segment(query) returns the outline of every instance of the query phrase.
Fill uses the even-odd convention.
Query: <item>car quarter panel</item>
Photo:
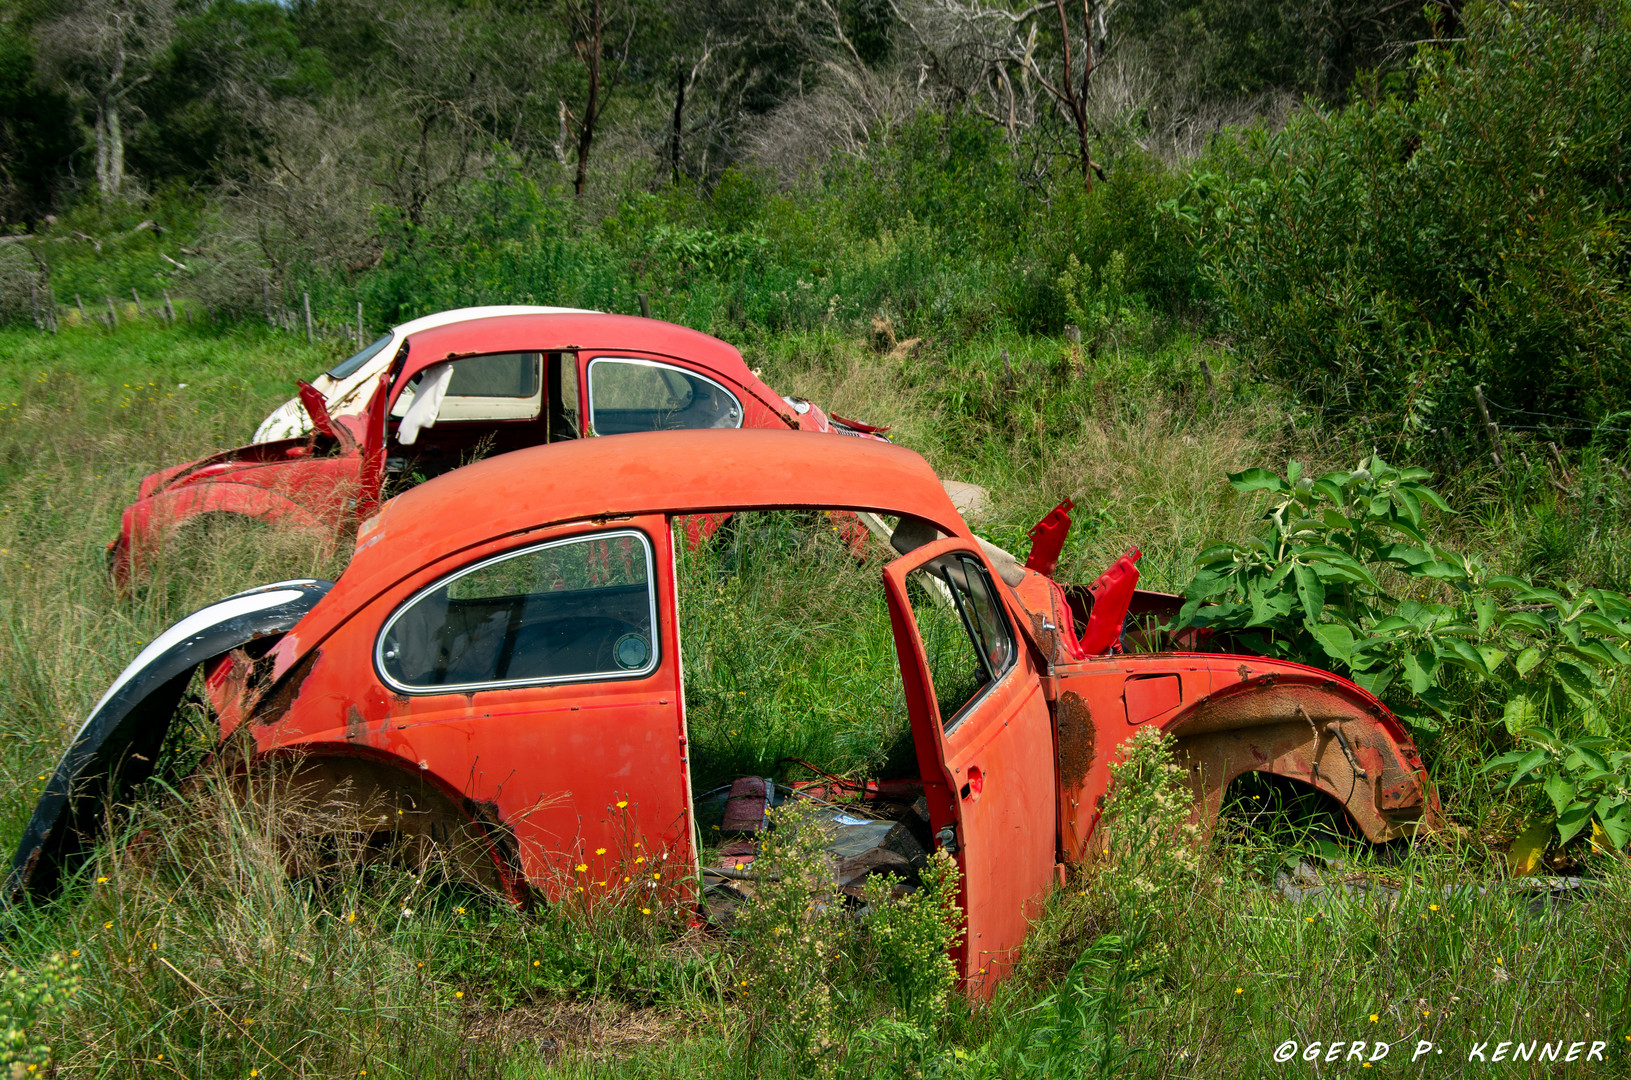
[[[1352,683],[1317,668],[1259,657],[1218,654],[1151,653],[1107,656],[1054,666],[1049,688],[1054,702],[1058,765],[1060,838],[1065,858],[1075,861],[1089,855],[1119,745],[1152,723],[1175,738],[1202,826],[1211,829],[1228,783],[1246,771],[1263,771],[1311,785],[1341,803],[1359,830],[1371,841],[1383,841],[1441,824],[1438,803],[1416,748],[1397,719],[1376,699]]]

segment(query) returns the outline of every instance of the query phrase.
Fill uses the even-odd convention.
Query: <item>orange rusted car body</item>
[[[728,343],[682,326],[651,319],[590,312],[486,316],[438,326],[409,335],[361,409],[329,416],[321,395],[302,383],[302,395],[315,429],[307,436],[246,445],[152,473],[140,482],[137,499],[123,511],[119,535],[107,546],[110,571],[122,585],[181,529],[215,515],[245,517],[317,533],[343,531],[371,513],[394,477],[399,488],[415,474],[436,475],[481,454],[486,455],[655,423],[671,428],[707,426],[804,430],[878,439],[882,429],[828,415],[811,402],[778,396]],[[403,413],[418,377],[451,362],[456,373],[476,362],[502,359],[534,365],[530,394],[466,399],[487,403],[488,415],[446,417],[416,432],[411,446],[402,445]],[[595,415],[606,365],[660,371],[716,395],[723,411],[692,410],[636,419]],[[719,522],[700,519],[691,525],[694,535],[708,535]],[[865,537],[853,523],[845,523],[852,540]],[[456,383],[448,397],[458,399]]]
[[[252,764],[297,750],[309,761],[366,762],[416,791],[431,791],[483,830],[491,865],[507,888],[553,899],[607,882],[635,851],[671,883],[698,874],[678,621],[674,524],[694,515],[797,507],[895,516],[926,537],[882,570],[918,766],[907,782],[926,801],[930,832],[961,863],[966,936],[955,957],[969,992],[984,996],[1011,967],[1040,905],[1068,865],[1088,857],[1117,747],[1147,724],[1176,736],[1203,821],[1210,824],[1228,781],[1253,769],[1310,783],[1339,801],[1363,835],[1380,842],[1438,826],[1439,809],[1421,762],[1402,727],[1374,697],[1330,673],[1258,657],[1176,652],[1122,653],[1134,630],[1092,655],[1081,643],[1164,603],[1152,593],[1128,600],[1130,559],[1111,589],[1068,589],[1035,570],[1001,566],[975,538],[922,457],[879,441],[810,439],[790,432],[682,432],[573,442],[504,454],[423,484],[388,503],[360,528],[350,567],[266,648],[234,648],[200,657],[224,740],[238,739]],[[455,584],[518,553],[565,551],[586,543],[591,579],[646,576],[653,621],[629,607],[613,622],[621,671],[511,685],[406,686],[410,631],[394,629],[432,596],[461,604]],[[989,586],[996,603],[967,634],[986,645],[1000,638],[985,686],[953,716],[942,715],[933,666],[907,584],[909,573],[956,562],[969,596]],[[12,888],[20,891],[63,835],[44,799],[14,862]],[[78,780],[69,752],[49,790],[67,794]],[[542,598],[577,595],[558,581]]]

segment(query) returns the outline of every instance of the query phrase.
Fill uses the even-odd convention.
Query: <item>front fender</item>
[[[330,590],[332,582],[302,578],[263,586],[233,595],[186,616],[152,641],[122,672],[91,711],[62,756],[23,833],[5,884],[5,896],[14,902],[24,894],[49,895],[59,883],[66,863],[97,835],[108,808],[153,772],[177,705],[198,665],[235,648],[288,631]]]
[[[109,569],[120,586],[142,573],[144,564],[163,548],[178,528],[205,515],[225,513],[315,532],[331,529],[340,521],[338,492],[329,500],[334,506],[312,505],[275,488],[226,480],[202,481],[171,487],[129,505],[122,514],[119,535],[108,547]]]

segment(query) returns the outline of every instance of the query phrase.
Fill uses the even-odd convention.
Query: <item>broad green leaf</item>
[[[1478,632],[1481,636],[1488,633],[1495,620],[1496,610],[1495,599],[1487,594],[1479,594],[1474,600],[1474,605]]]
[[[1299,563],[1295,568],[1294,575],[1298,597],[1301,602],[1306,620],[1311,623],[1317,622],[1324,609],[1325,595],[1325,588],[1323,583],[1311,567]]]
[[[1324,496],[1331,502],[1339,506],[1343,505],[1345,501],[1340,484],[1333,481],[1332,477],[1339,474],[1331,474],[1314,482],[1313,490]],[[1352,529],[1351,522],[1347,528]]]
[[[1419,498],[1428,502],[1444,513],[1452,513],[1449,503],[1438,493],[1433,489],[1421,484],[1412,482],[1405,485]]]
[[[1187,599],[1201,601],[1207,600],[1229,588],[1230,580],[1228,576],[1202,570],[1194,576],[1186,587],[1184,594]]]
[[[1206,548],[1194,559],[1197,565],[1224,562],[1232,562],[1241,549],[1235,544],[1218,544]]]
[[[1513,764],[1521,760],[1531,752],[1522,748],[1509,751],[1488,762],[1480,768],[1479,772],[1491,772]]]
[[[1441,637],[1439,654],[1444,661],[1457,663],[1471,670],[1487,674],[1487,670],[1482,654],[1460,638],[1451,637]]]
[[[1578,771],[1582,765],[1587,765],[1600,774],[1613,775],[1606,759],[1596,750],[1588,746],[1583,746],[1576,744],[1573,750],[1565,760],[1564,767],[1572,771]]]
[[[1353,647],[1353,634],[1347,627],[1334,623],[1323,623],[1310,626],[1311,632],[1329,657],[1335,660],[1346,662]]]
[[[1596,818],[1608,840],[1615,850],[1624,850],[1631,837],[1631,804],[1619,799],[1606,796],[1598,801],[1594,811]]]
[[[1460,580],[1466,577],[1465,569],[1457,564],[1440,560],[1436,560],[1413,569],[1413,573],[1432,578],[1452,580]]]
[[[1492,674],[1497,670],[1508,654],[1504,649],[1489,645],[1479,645],[1475,648],[1483,660],[1486,671]]]
[[[1375,635],[1393,635],[1408,628],[1412,625],[1408,620],[1397,615],[1392,615],[1381,620],[1371,627],[1370,632]]]
[[[1555,811],[1560,817],[1575,799],[1576,791],[1575,785],[1561,773],[1551,773],[1543,783],[1541,788],[1553,805]]]
[[[1567,648],[1565,653],[1587,661],[1592,665],[1603,668],[1611,668],[1617,665],[1618,661],[1614,655],[1605,644],[1599,641],[1591,640],[1581,642],[1578,646]]]
[[[1426,646],[1404,653],[1403,661],[1404,673],[1412,692],[1420,696],[1432,685],[1432,677],[1438,665],[1437,657],[1431,647]]]
[[[1408,487],[1400,486],[1394,489],[1393,496],[1394,501],[1402,508],[1405,516],[1414,524],[1419,526],[1421,519],[1421,508],[1420,503],[1416,496]]]
[[[1585,612],[1578,616],[1576,621],[1584,628],[1596,634],[1609,638],[1616,638],[1623,639],[1626,635],[1622,633],[1620,627],[1613,621],[1598,612]]]
[[[1228,474],[1228,478],[1232,486],[1238,491],[1247,492],[1264,490],[1275,492],[1284,492],[1288,486],[1285,481],[1271,471],[1260,468],[1249,468],[1241,472]]]
[[[1591,821],[1593,805],[1588,801],[1576,801],[1559,815],[1556,825],[1561,844],[1566,844],[1575,836]]]
[[[1514,660],[1514,667],[1519,677],[1524,679],[1540,663],[1543,657],[1539,649],[1532,646],[1522,650]]]
[[[1497,575],[1486,579],[1485,584],[1487,588],[1498,588],[1511,589],[1523,592],[1529,591],[1531,587],[1528,582],[1516,577],[1508,575]]]
[[[1374,672],[1354,671],[1351,675],[1351,680],[1373,696],[1380,698],[1395,679],[1398,670],[1391,667],[1384,667]]]
[[[1542,819],[1531,824],[1514,840],[1507,854],[1509,873],[1514,877],[1528,876],[1536,870],[1545,851],[1555,823],[1550,819]]]
[[[1509,733],[1515,737],[1520,735],[1531,727],[1539,718],[1539,711],[1533,699],[1527,695],[1515,694],[1505,704],[1503,710],[1503,723]]]
[[[1524,611],[1507,612],[1502,619],[1503,626],[1507,627],[1516,626],[1537,634],[1546,634],[1550,632],[1551,626],[1544,618],[1532,612]]]
[[[1395,542],[1378,546],[1375,550],[1376,557],[1383,561],[1400,563],[1409,567],[1419,566],[1435,561],[1432,552],[1424,548],[1413,545]]]
[[[1381,495],[1370,498],[1368,508],[1368,515],[1373,518],[1388,518],[1392,512],[1392,503],[1387,495]]]
[[[1289,484],[1296,485],[1301,478],[1303,468],[1300,462],[1293,459],[1289,461],[1287,470],[1286,479]]]
[[[1552,666],[1565,690],[1580,696],[1580,703],[1584,708],[1590,704],[1589,697],[1602,688],[1603,684],[1595,672],[1589,668],[1572,660],[1557,659]]]
[[[1507,784],[1508,791],[1527,778],[1530,773],[1550,759],[1549,752],[1542,748],[1538,748],[1528,752],[1515,766]]]
[[[1354,523],[1344,515],[1331,508],[1327,508],[1323,510],[1322,519],[1327,528],[1333,531],[1355,531]]]

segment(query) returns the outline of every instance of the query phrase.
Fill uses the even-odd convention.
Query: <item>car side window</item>
[[[736,396],[717,382],[674,366],[644,360],[596,357],[588,365],[588,390],[590,421],[594,433],[604,435],[650,431],[707,428],[736,428],[742,426],[743,408]]]
[[[467,357],[453,362],[444,397],[438,402],[433,420],[438,423],[470,421],[527,420],[537,418],[542,410],[542,353],[520,352]],[[392,406],[391,415],[397,418],[405,416],[429,375],[436,371],[434,367],[415,375]]]
[[[991,581],[982,563],[970,553],[951,553],[911,572],[907,577],[908,591],[944,728],[952,729],[970,704],[1014,665],[1018,646]]]
[[[416,594],[389,618],[378,637],[375,662],[386,683],[405,693],[436,693],[587,679],[641,676],[657,666],[655,594],[651,544],[642,532],[627,530],[558,540],[490,558],[460,570]]]

